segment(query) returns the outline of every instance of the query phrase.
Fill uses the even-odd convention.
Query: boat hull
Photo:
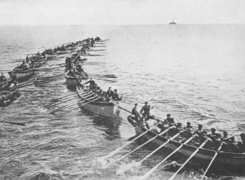
[[[65,76],[66,80],[66,84],[67,88],[74,89],[76,89],[77,85],[78,87],[79,79],[77,77],[67,76]]]
[[[30,70],[17,70],[13,72],[16,74],[16,75],[18,82],[23,82],[27,80],[34,75],[34,71]]]
[[[214,161],[211,167],[210,168],[209,172],[214,172],[224,174],[229,174],[234,173],[245,174],[244,172],[245,168],[245,154],[225,152],[221,151],[217,156]],[[204,148],[200,148],[198,152],[191,160],[192,164],[194,164],[196,168],[197,167],[206,168],[214,156],[216,152],[216,151]],[[186,159],[192,155],[193,153],[197,148],[191,145],[186,145],[184,144],[182,148],[175,154],[178,158],[182,157]],[[182,144],[178,142],[173,140],[172,140],[162,148],[161,147],[160,153],[164,154],[168,153],[168,154],[172,152]],[[152,141],[151,140],[151,145],[154,146],[158,147],[164,143],[168,140],[166,137],[158,136],[157,138]],[[146,141],[152,138],[157,135],[154,133],[149,131],[149,132],[142,136],[143,140]],[[146,129],[138,126],[137,127],[136,125],[135,130],[137,134],[141,134],[146,131]]]
[[[86,98],[81,95],[81,90],[80,93],[78,92],[80,99],[83,101],[78,103],[78,104],[81,109],[91,112],[95,114],[97,114],[101,116],[108,117],[116,117],[118,116],[120,112],[118,106],[118,101],[117,103],[107,102],[90,102],[89,98],[93,97],[92,96],[86,97]]]

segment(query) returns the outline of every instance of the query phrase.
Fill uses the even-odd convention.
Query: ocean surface
[[[108,81],[101,78],[93,79],[105,90],[110,87],[118,89],[119,94],[123,94],[124,103],[120,105],[129,111],[137,101],[141,106],[147,100],[154,108],[154,114],[164,119],[169,112],[178,122],[185,123],[189,121],[196,127],[200,122],[207,130],[214,126],[220,133],[225,130],[239,139],[239,134],[245,130],[245,25],[144,25],[140,26],[50,26],[0,26],[0,71],[5,73],[15,67],[29,54],[40,52],[47,48],[53,48],[69,42],[73,42],[87,38],[99,36],[107,41],[97,44],[89,54],[83,68],[87,73],[108,74],[114,74],[118,77],[116,82]],[[117,148],[125,144],[135,133],[134,129],[126,120],[127,113],[121,110],[121,117],[116,119],[103,118],[83,111],[77,108],[77,99],[65,103],[75,107],[55,114],[50,114],[51,108],[47,108],[56,98],[73,93],[66,89],[64,76],[60,76],[58,80],[45,84],[41,87],[29,86],[24,88],[20,99],[8,106],[0,109],[0,121],[22,122],[26,123],[26,127],[4,124],[0,125],[0,180],[82,180],[135,179],[156,165],[163,157],[159,154],[154,155],[139,167],[131,168],[125,172],[125,165],[143,158],[151,151],[148,147],[142,148],[118,163],[106,169],[101,168],[98,158],[106,155]],[[168,179],[174,172],[167,170],[163,167],[159,167],[148,180]],[[183,170],[175,179],[200,179],[202,171]],[[66,56],[71,54],[65,54],[47,62],[44,68],[55,67],[56,64],[63,63]],[[64,73],[64,69],[58,68],[51,71],[38,71],[37,76],[51,76],[57,74]],[[110,159],[116,159],[137,147],[138,143],[134,143]],[[210,176],[209,179],[227,179],[232,180],[245,178],[233,176]]]

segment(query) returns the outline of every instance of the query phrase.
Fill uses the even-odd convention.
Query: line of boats
[[[93,39],[93,41],[100,41],[100,37],[95,37],[97,38],[88,38],[81,41],[78,41],[74,43],[67,43],[53,49],[46,49],[41,53],[38,52],[34,54],[28,54],[25,60],[23,60],[21,64],[16,67],[11,71],[8,71],[8,74],[9,78],[5,78],[7,77],[2,73],[0,77],[0,107],[2,107],[8,105],[15,100],[20,96],[19,89],[26,86],[29,83],[24,83],[30,80],[30,85],[31,83],[32,85],[35,80],[31,80],[31,78],[35,75],[37,71],[39,71],[41,66],[45,65],[48,61],[54,57],[55,57],[60,54],[63,54],[76,51],[75,52],[74,54],[76,58],[75,61],[78,62],[82,62],[86,60],[86,58],[82,59],[81,59],[79,53],[80,55],[81,50],[77,49],[81,46],[83,47],[84,45],[88,46],[91,41],[91,39]],[[67,76],[66,77],[70,83],[75,82],[76,82],[76,78],[74,82],[71,77]],[[7,70],[3,70],[1,71],[5,71]]]
[[[185,141],[179,141],[178,136],[180,135],[167,136],[162,133],[160,134],[153,131],[140,123],[136,123],[129,115],[127,118],[135,130],[137,135],[136,140],[140,140],[140,144],[148,142],[154,147],[156,147],[152,154],[159,152],[167,155],[167,158],[162,159],[165,160],[175,158],[175,156],[188,158],[181,168],[185,166],[190,161],[199,167],[205,168],[208,171],[213,172],[217,172],[217,170],[222,173],[243,173],[245,169],[245,153],[231,152],[226,152],[219,148],[218,149],[208,148],[203,145],[199,146],[189,143],[189,140]],[[65,64],[65,77],[68,88],[75,88],[79,101],[78,106],[83,109],[105,117],[114,118],[118,117],[120,114],[120,109],[124,109],[119,106],[119,101],[109,101],[99,100],[100,98],[97,93],[90,90],[85,90],[82,86],[81,80],[86,80],[90,77],[80,68],[86,59],[81,59],[80,53],[84,54],[88,48],[92,46],[96,41],[100,41],[100,39],[93,39],[89,38],[85,40],[67,44],[53,50],[49,49],[37,54],[38,58],[34,60],[39,65],[35,65],[31,68],[25,69],[15,69],[10,73],[12,77],[16,76],[17,81],[24,81],[35,74],[35,70],[34,69],[43,65],[47,59],[47,56],[53,55],[56,53],[65,52],[68,50],[75,50],[79,45],[82,50],[78,50],[76,54],[66,60]],[[2,91],[0,94],[0,106],[2,101],[13,98],[11,97],[16,95],[16,91]],[[4,87],[8,81],[6,82],[0,81],[0,88]],[[154,169],[156,167],[153,167],[152,173]],[[84,96],[87,92],[88,95]],[[150,173],[146,176],[150,175]]]

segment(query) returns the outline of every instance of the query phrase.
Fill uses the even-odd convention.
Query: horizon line
[[[176,23],[177,24],[172,24],[166,23],[168,24],[56,24],[58,25],[50,24],[0,24],[0,26],[141,26],[158,25],[167,25],[171,26],[186,25],[244,25],[245,23],[208,23],[198,24],[184,23],[180,24]]]

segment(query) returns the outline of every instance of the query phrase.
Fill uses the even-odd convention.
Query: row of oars
[[[192,140],[193,140],[194,136],[192,136],[189,138],[166,157],[151,169],[146,173],[142,176],[139,177],[140,180],[143,180],[150,176],[157,168],[165,162],[173,155],[178,152],[181,148]],[[164,131],[151,138],[147,141],[131,151],[119,158],[108,164],[103,166],[103,168],[107,168],[112,165],[125,158],[129,155],[131,154],[142,147],[151,142],[158,137],[168,132],[172,127],[169,127]],[[123,146],[113,151],[107,155],[99,158],[98,159],[99,162],[105,162],[105,158],[106,159],[113,156],[127,146],[131,144],[153,129],[155,127],[152,127],[141,134]],[[185,166],[199,151],[210,139],[207,138],[200,146],[196,148],[196,149],[189,157],[181,166],[169,179],[169,180],[173,180],[176,176]],[[175,135],[169,139],[153,151],[141,160],[138,162],[134,163],[134,166],[139,166],[144,161],[150,157],[158,151],[165,146],[171,141],[178,137],[180,134],[180,132]],[[217,156],[222,147],[223,143],[221,143],[219,147],[215,153],[207,168],[202,176],[201,180],[203,179],[210,168],[213,162]],[[131,113],[131,112],[119,106],[119,107],[127,112]],[[129,164],[127,165],[131,167],[131,168],[134,167]],[[129,168],[124,168],[127,169],[131,169]]]
[[[53,109],[51,113],[53,114],[59,111],[64,111],[62,110],[68,111],[77,109],[91,102],[95,101],[100,98],[96,96],[93,96],[93,93],[89,92],[86,92],[80,95],[82,99],[81,99],[76,102],[73,101],[78,98],[76,93],[75,93],[68,95],[62,97],[58,99],[55,100],[58,102],[55,102],[47,106],[47,109]],[[60,116],[67,113],[68,112],[65,112],[59,115]],[[74,106],[77,104],[79,104],[79,106]],[[63,106],[60,106],[61,105]]]

